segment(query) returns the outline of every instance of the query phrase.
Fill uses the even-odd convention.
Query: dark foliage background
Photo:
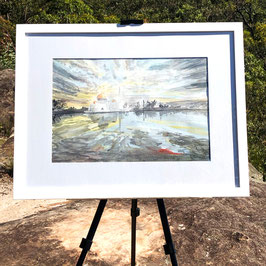
[[[265,115],[266,106],[265,95],[265,74],[266,28],[265,19],[266,1],[260,0],[142,0],[67,0],[0,0],[0,69],[15,68],[15,30],[16,24],[35,23],[117,23],[122,19],[142,19],[146,22],[152,23],[156,22],[160,23],[167,22],[234,22],[239,21],[243,22],[244,26],[245,64],[248,129],[249,160],[259,171],[263,173],[265,181],[265,137],[266,128]]]

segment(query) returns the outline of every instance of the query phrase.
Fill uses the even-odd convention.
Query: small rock
[[[187,228],[183,225],[185,224],[179,224],[178,226],[178,230],[185,230]]]
[[[256,180],[263,181],[263,176],[250,162],[249,164],[249,177]]]
[[[242,241],[247,241],[249,239],[248,236],[247,236],[242,233],[238,232],[234,232],[232,235],[233,239],[239,242]]]

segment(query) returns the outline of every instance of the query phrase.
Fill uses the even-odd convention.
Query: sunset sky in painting
[[[89,107],[93,102],[102,97],[113,101],[117,100],[125,102],[150,101],[155,100],[158,102],[164,103],[189,100],[194,101],[207,101],[207,58],[177,58],[175,59],[99,59],[95,60],[87,59],[53,59],[53,98],[66,101],[68,107],[72,106],[78,108],[85,107]]]

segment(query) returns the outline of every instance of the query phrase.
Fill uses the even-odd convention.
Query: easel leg
[[[166,255],[170,254],[171,261],[173,266],[178,266],[178,265],[177,261],[175,252],[176,253],[172,239],[169,224],[167,218],[167,216],[163,199],[157,199],[157,203],[160,215],[164,233],[165,237],[166,243],[164,246],[165,253]]]
[[[131,214],[132,218],[131,233],[131,266],[135,266],[136,260],[136,217],[139,216],[140,212],[140,210],[141,209],[137,208],[137,199],[133,199],[132,202]]]
[[[96,231],[101,218],[103,212],[107,202],[107,200],[100,200],[97,210],[94,217],[90,228],[86,238],[83,238],[80,245],[80,248],[82,248],[82,251],[80,255],[79,259],[77,263],[77,266],[82,266],[86,256],[87,252],[89,251],[92,244],[92,241]]]

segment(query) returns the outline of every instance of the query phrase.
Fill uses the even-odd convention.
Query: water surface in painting
[[[82,60],[53,60],[53,131],[52,162],[64,162],[153,161],[205,161],[210,159],[209,148],[207,82],[207,58],[177,58],[173,59],[128,59]]]

